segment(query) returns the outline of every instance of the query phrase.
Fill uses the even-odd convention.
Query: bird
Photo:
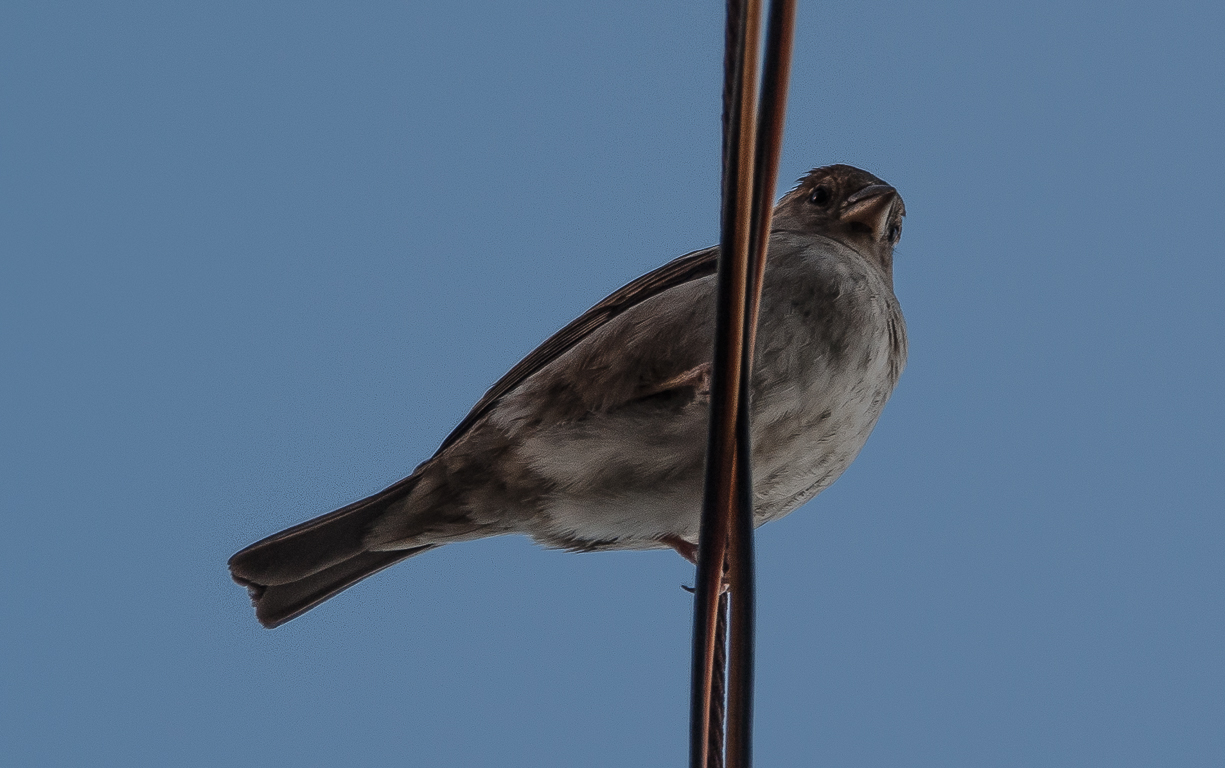
[[[672,549],[693,562],[696,558],[708,426],[718,245],[686,254],[620,288],[545,341],[492,386],[431,456],[405,478],[371,496],[258,541],[235,554],[228,562],[232,580],[247,588],[261,625],[278,627],[364,579],[400,561],[442,545],[506,534],[525,534],[545,547],[577,551]],[[864,446],[898,380],[907,358],[906,327],[893,287],[893,258],[906,209],[898,190],[867,171],[839,163],[811,170],[775,206],[768,244],[750,389],[754,526],[784,517],[834,482]]]

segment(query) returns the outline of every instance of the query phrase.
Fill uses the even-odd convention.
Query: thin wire
[[[727,633],[728,629],[729,593],[723,592],[718,599],[715,649],[711,696],[711,714],[708,744],[707,768],[724,768],[724,748],[726,712]]]

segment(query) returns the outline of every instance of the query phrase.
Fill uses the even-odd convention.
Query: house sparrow
[[[228,563],[234,580],[249,589],[260,623],[275,628],[386,566],[443,544],[511,533],[525,533],[544,546],[579,551],[672,548],[693,560],[698,538],[708,420],[717,246],[687,254],[621,288],[547,340],[495,384],[431,457],[408,477],[370,497],[257,542],[234,555]],[[751,387],[755,525],[785,516],[832,483],[861,450],[897,380],[906,360],[906,327],[892,285],[892,259],[906,209],[896,190],[873,175],[845,164],[811,170],[776,206],[768,249]]]

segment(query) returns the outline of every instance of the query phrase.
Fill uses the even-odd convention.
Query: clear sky
[[[381,489],[425,459],[491,383],[546,336],[625,281],[717,238],[721,4],[694,1],[593,3],[5,3],[0,13],[0,594],[0,747],[14,766],[364,765],[677,766],[685,762],[692,569],[671,552],[567,555],[509,537],[444,548],[398,566],[274,632],[260,629],[224,561],[253,540]],[[817,165],[847,161],[896,184],[910,213],[896,260],[896,286],[910,326],[910,364],[865,451],[835,486],[793,516],[761,529],[757,756],[760,766],[1204,766],[1225,764],[1225,453],[1222,184],[1225,174],[1225,12],[1219,2],[801,3],[782,185]]]

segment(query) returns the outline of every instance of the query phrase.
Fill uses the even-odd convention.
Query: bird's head
[[[900,239],[905,208],[902,198],[894,188],[874,175],[852,166],[839,164],[814,169],[801,179],[798,185],[781,200],[775,210],[772,229],[821,234],[843,243],[877,264],[891,281],[894,247]]]

